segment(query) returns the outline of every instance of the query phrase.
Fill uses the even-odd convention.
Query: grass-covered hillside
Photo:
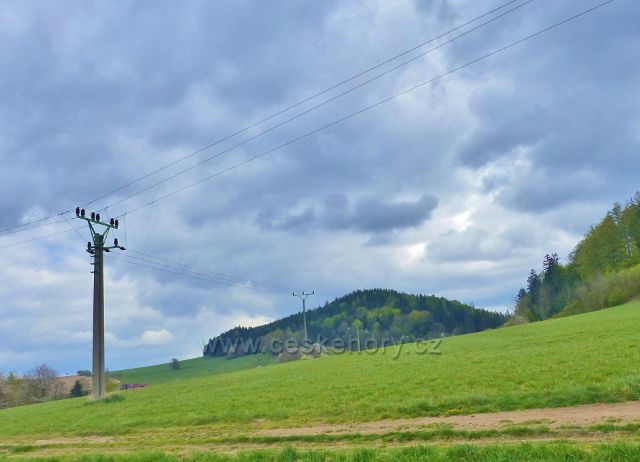
[[[398,359],[393,359],[399,346],[376,353],[362,352],[287,363],[179,381],[121,393],[121,398],[93,404],[86,397],[0,411],[0,437],[31,438],[58,435],[98,435],[143,433],[149,437],[164,432],[186,434],[197,428],[217,433],[257,427],[284,427],[327,422],[358,422],[389,418],[452,414],[640,399],[640,302],[635,302],[620,307],[568,317],[443,339],[440,355],[416,353],[414,344],[405,344]]]
[[[173,369],[170,363],[117,371],[112,374],[122,383],[130,384],[135,383],[140,384],[155,385],[177,380],[184,380],[224,373],[274,364],[278,361],[276,357],[269,355],[253,355],[230,359],[215,357],[205,357],[183,360],[179,362],[179,369]]]

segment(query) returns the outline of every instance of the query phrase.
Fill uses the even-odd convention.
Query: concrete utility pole
[[[305,345],[308,341],[308,336],[306,318],[306,300],[309,296],[314,294],[314,291],[313,291],[309,293],[305,293],[304,291],[297,294],[292,292],[292,296],[298,297],[302,300],[303,308],[303,317],[304,329]]]
[[[91,232],[93,243],[87,242],[87,252],[93,255],[94,259],[94,286],[93,309],[93,348],[92,371],[92,400],[100,400],[104,398],[105,392],[105,365],[104,342],[104,282],[103,263],[104,253],[116,248],[122,250],[126,249],[118,244],[117,237],[113,246],[105,246],[106,237],[111,229],[117,229],[119,225],[118,220],[111,218],[108,224],[101,222],[99,213],[92,212],[89,218],[85,216],[85,210],[76,207],[76,217],[87,221]]]

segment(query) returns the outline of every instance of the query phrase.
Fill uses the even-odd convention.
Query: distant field
[[[0,439],[28,442],[38,438],[80,435],[120,435],[127,439],[140,434],[140,444],[178,444],[182,441],[195,441],[196,435],[204,441],[216,437],[230,438],[257,429],[314,425],[325,423],[374,421],[380,419],[455,414],[540,407],[553,407],[596,402],[610,402],[640,399],[640,301],[620,307],[564,318],[444,339],[440,355],[417,355],[412,344],[405,345],[399,359],[393,359],[398,347],[374,354],[363,352],[288,363],[166,383],[143,389],[124,392],[107,402],[91,403],[85,398],[53,402],[0,411]],[[159,376],[172,373],[163,369]]]
[[[177,380],[185,380],[217,374],[253,368],[277,363],[276,357],[264,355],[253,355],[229,360],[224,358],[212,357],[202,357],[180,361],[180,369],[176,370],[172,369],[169,363],[145,367],[116,371],[114,373],[117,378],[123,383],[134,383],[154,385]]]

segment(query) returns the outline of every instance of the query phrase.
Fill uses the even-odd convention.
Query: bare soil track
[[[333,434],[348,433],[372,434],[381,434],[397,431],[410,431],[439,424],[447,424],[457,429],[476,430],[499,428],[505,425],[524,424],[536,422],[545,423],[551,428],[566,426],[587,427],[611,421],[621,424],[640,421],[640,401],[624,402],[626,403],[584,405],[572,407],[533,409],[514,411],[443,417],[427,417],[408,419],[400,419],[342,425],[321,425],[299,428],[270,429],[257,432],[260,436],[283,436]]]
[[[613,424],[621,426],[632,423],[640,423],[640,400],[622,403],[585,405],[561,408],[551,408],[440,417],[427,417],[344,424],[324,424],[292,428],[255,428],[247,431],[226,433],[227,439],[217,440],[221,436],[220,429],[207,426],[180,428],[179,436],[163,442],[163,433],[146,432],[107,437],[94,435],[66,437],[62,436],[31,441],[7,442],[11,445],[27,443],[35,447],[29,452],[30,457],[57,456],[84,453],[123,453],[140,450],[154,450],[172,453],[188,453],[195,451],[209,450],[227,453],[266,448],[277,448],[283,444],[294,445],[302,449],[338,449],[365,445],[369,447],[396,447],[433,442],[448,444],[466,443],[477,444],[520,442],[548,442],[556,440],[567,440],[587,442],[609,442],[631,438],[637,441],[638,432],[601,432],[593,427],[599,424]],[[451,437],[444,440],[386,441],[381,436],[397,432],[412,432],[424,430],[436,430],[440,425],[456,430],[477,431],[508,428],[515,425],[530,426],[544,426],[553,432],[518,436],[507,434],[468,439],[463,435]],[[348,435],[373,435],[365,441],[351,440]],[[332,435],[331,440],[315,440],[313,436]],[[12,455],[10,449],[5,449],[0,455]],[[293,442],[286,437],[304,437]],[[262,437],[269,437],[272,441],[265,441]],[[172,429],[165,429],[168,433],[172,433]]]

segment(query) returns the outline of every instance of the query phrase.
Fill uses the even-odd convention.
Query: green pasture
[[[398,348],[330,356],[176,381],[120,393],[121,397],[93,404],[86,397],[0,410],[0,436],[26,440],[49,435],[110,435],[147,434],[151,438],[166,434],[186,436],[203,429],[218,436],[268,427],[292,427],[325,423],[373,421],[377,419],[457,414],[640,399],[640,301],[619,307],[563,318],[443,339],[439,354],[418,354],[415,344],[404,344],[398,356]]]
[[[144,367],[116,371],[112,374],[123,383],[131,384],[132,383],[154,385],[177,380],[184,380],[241,370],[277,363],[276,357],[268,355],[252,355],[233,359],[217,357],[202,357],[180,361],[180,369],[174,370],[169,362],[162,364]]]

